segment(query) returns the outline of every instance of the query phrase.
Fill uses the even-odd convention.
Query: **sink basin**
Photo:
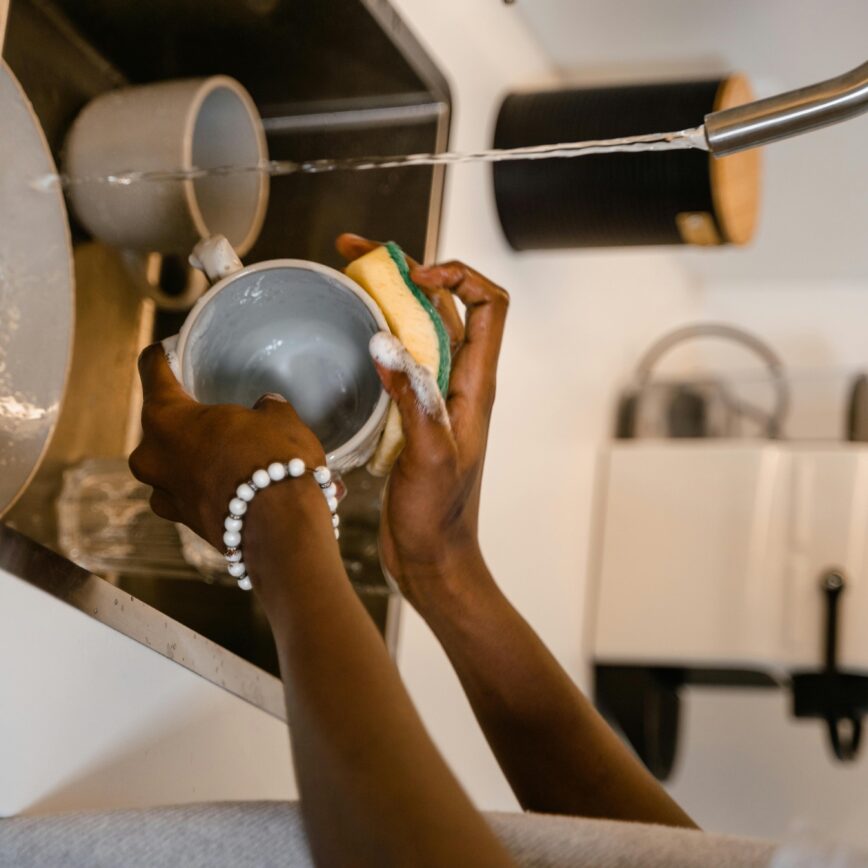
[[[11,0],[3,55],[29,96],[57,160],[70,122],[91,97],[126,84],[223,73],[238,79],[251,94],[263,119],[271,158],[292,160],[443,150],[447,143],[451,102],[445,80],[388,3],[378,0],[257,0],[216,4],[198,0],[165,0],[120,4],[109,0]],[[56,505],[65,471],[89,459],[122,459],[138,442],[140,401],[134,360],[143,346],[177,331],[192,300],[160,305],[143,295],[124,255],[90,239],[81,227],[73,225],[77,318],[71,374],[57,428],[41,469],[6,520],[25,535],[59,551]],[[274,178],[264,228],[245,262],[281,257],[309,259],[340,267],[333,240],[343,230],[397,241],[415,258],[431,258],[436,245],[443,180],[443,166]],[[181,560],[177,575],[148,575],[146,570],[103,570],[107,580],[260,667],[276,673],[276,658],[266,622],[253,597],[236,589],[199,581]],[[346,477],[350,493],[342,508],[342,550],[350,577],[386,640],[394,643],[399,606],[379,570],[375,544],[381,482],[361,471]],[[167,261],[161,274],[168,297],[177,283],[177,264]]]

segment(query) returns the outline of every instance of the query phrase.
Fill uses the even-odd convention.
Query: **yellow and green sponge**
[[[355,281],[371,296],[381,309],[392,333],[397,337],[413,358],[433,375],[442,394],[445,395],[448,388],[451,364],[450,341],[442,319],[423,291],[412,281],[404,253],[395,242],[389,242],[352,262],[346,269],[346,274]],[[404,441],[399,412],[393,404],[390,408],[383,434],[376,451],[368,466],[369,471],[375,475],[387,475],[403,447]]]

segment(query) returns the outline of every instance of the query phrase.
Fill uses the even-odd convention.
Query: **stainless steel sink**
[[[276,160],[443,150],[446,145],[451,104],[447,83],[389,5],[378,0],[208,2],[204,0],[151,0],[147,3],[87,0],[11,0],[3,55],[31,98],[58,161],[66,129],[84,104],[99,93],[125,84],[222,73],[236,77],[251,93],[265,122],[270,154]],[[59,550],[56,504],[65,471],[87,459],[125,457],[137,441],[139,400],[134,358],[145,344],[177,331],[186,311],[163,309],[144,297],[120,254],[88,238],[82,228],[74,226],[77,319],[73,367],[58,428],[42,468],[6,521],[50,549]],[[300,257],[340,266],[332,241],[340,231],[355,231],[380,239],[393,239],[418,258],[432,255],[436,244],[444,168],[418,167],[367,172],[275,178],[264,229],[247,262],[277,257]],[[105,578],[139,599],[271,672],[276,672],[276,659],[265,619],[252,597],[232,588],[198,581],[178,553],[178,576],[148,575],[138,571],[105,571]],[[342,508],[342,548],[350,577],[384,636],[393,644],[399,607],[381,575],[375,552],[381,483],[359,470],[347,479],[350,493]],[[163,285],[172,293],[172,262],[164,264]]]

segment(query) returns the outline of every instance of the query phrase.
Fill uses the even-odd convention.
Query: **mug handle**
[[[223,235],[215,235],[198,242],[189,257],[189,264],[194,268],[203,272],[212,284],[241,269],[243,265],[231,245]],[[170,367],[177,380],[183,385],[182,371],[177,351],[179,336],[177,334],[162,340],[162,346]]]
[[[167,260],[167,255],[156,253],[146,253],[130,250],[120,250],[120,256],[125,268],[135,283],[138,290],[146,298],[152,299],[160,310],[175,311],[188,311],[209,286],[207,278],[197,270],[187,269],[184,286],[170,293],[164,288],[162,280],[162,270]]]
[[[189,264],[205,273],[209,281],[213,284],[242,269],[243,265],[232,246],[224,235],[215,235],[202,240],[196,244],[189,258]]]

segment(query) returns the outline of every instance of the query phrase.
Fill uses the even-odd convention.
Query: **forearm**
[[[520,803],[526,810],[687,826],[694,824],[611,730],[529,626],[498,589],[479,554],[471,552],[435,579],[429,576],[423,585],[428,591],[413,595],[413,602],[440,641],[460,679],[477,718],[496,757]]]
[[[433,865],[464,864],[509,865],[510,861],[437,752],[423,728],[380,637],[349,584],[326,516],[317,516],[314,509],[293,518],[304,523],[305,545],[292,551],[285,544],[278,505],[268,513],[250,516],[259,522],[254,540],[254,575],[270,576],[261,592],[275,636],[284,684],[294,758],[306,825],[317,865]]]

